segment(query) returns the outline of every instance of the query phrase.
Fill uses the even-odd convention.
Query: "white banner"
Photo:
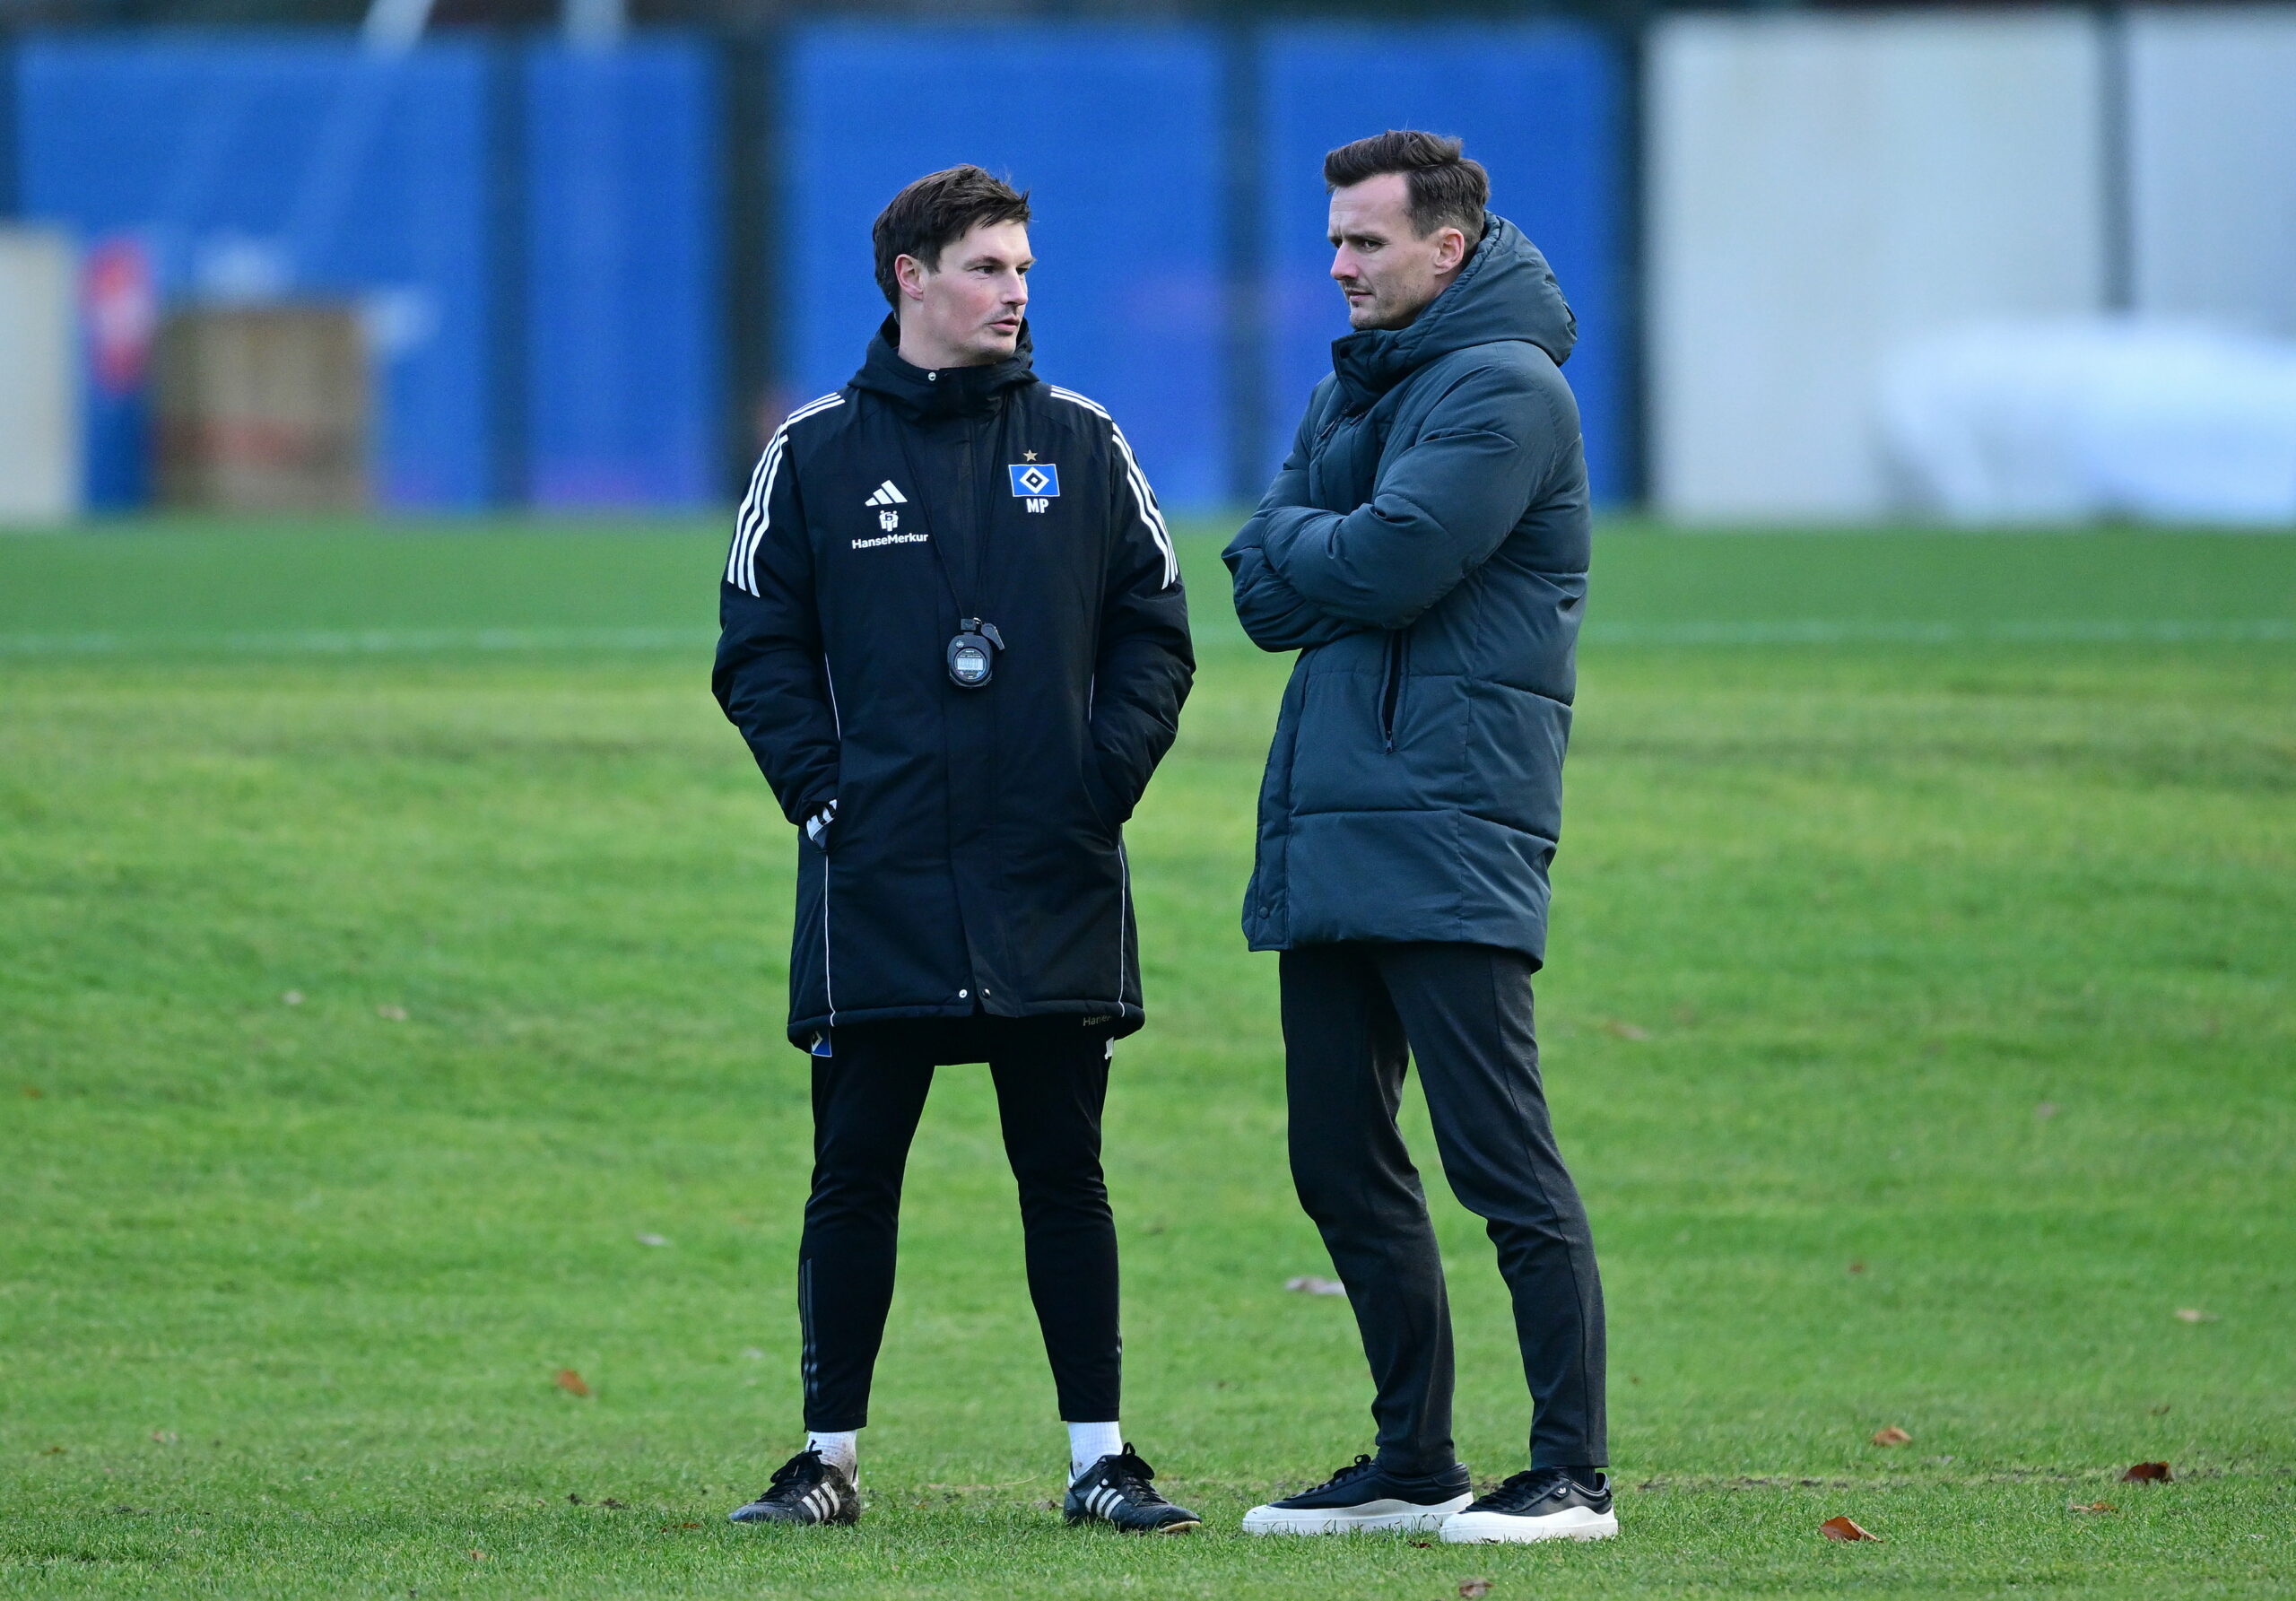
[[[2138,309],[2150,315],[2205,321],[2231,331],[2296,338],[2296,8],[2259,7],[2237,10],[2145,10],[2130,21],[2130,143],[2135,297]]]
[[[2102,58],[2098,30],[2087,13],[2057,11],[1936,16],[1678,16],[1657,29],[1648,85],[1648,344],[1653,498],[1662,513],[1685,520],[1857,519],[1882,516],[1898,501],[1879,436],[1881,370],[1905,344],[1970,324],[2095,312],[2103,291]]]
[[[69,519],[83,508],[83,481],[75,253],[65,237],[49,231],[0,228],[0,524],[52,523]]]

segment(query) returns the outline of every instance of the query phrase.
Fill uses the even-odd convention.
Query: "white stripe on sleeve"
[[[1153,493],[1124,433],[1106,409],[1079,393],[1054,385],[1047,385],[1051,394],[1083,407],[1109,422],[1115,446],[1142,518],[1164,560],[1163,587],[1170,588],[1178,579],[1178,569],[1169,530]]]
[[[754,570],[757,551],[770,526],[770,505],[773,488],[786,449],[788,431],[794,424],[845,404],[842,392],[819,397],[792,411],[774,433],[761,457],[737,515],[735,531],[725,574],[726,581],[753,596],[759,594]]]

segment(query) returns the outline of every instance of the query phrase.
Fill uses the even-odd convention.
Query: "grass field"
[[[1542,1022],[1557,1120],[1593,1215],[1609,1290],[1622,1539],[1565,1550],[1243,1539],[1239,1514],[1366,1449],[1368,1388],[1344,1301],[1285,1293],[1285,1278],[1327,1269],[1284,1176],[1273,958],[1246,954],[1235,925],[1258,769],[1283,672],[1235,631],[1210,530],[1187,540],[1203,668],[1178,744],[1131,831],[1151,1026],[1120,1049],[1108,1144],[1126,1266],[1129,1429],[1206,1530],[1155,1544],[1064,1530],[1049,1510],[1063,1459],[983,1075],[944,1073],[911,1169],[902,1281],[863,1458],[869,1516],[855,1531],[742,1531],[721,1519],[796,1442],[791,1272],[808,1147],[803,1059],[780,1042],[792,840],[706,688],[716,527],[237,530],[189,525],[0,540],[0,1591],[62,1596],[1449,1597],[1479,1575],[1492,1595],[2291,1595],[2296,1574],[2296,540],[2186,535],[1674,535],[1617,526],[1600,538]],[[1447,1197],[1439,1218],[1461,1333],[1461,1448],[1484,1481],[1519,1467],[1526,1413],[1488,1245]],[[1816,1526],[1841,1512],[1884,1538],[1833,1545]],[[2116,1483],[2139,1459],[2171,1461],[2170,1484]]]

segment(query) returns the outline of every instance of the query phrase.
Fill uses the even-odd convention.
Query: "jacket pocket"
[[[1117,836],[1126,816],[1116,791],[1106,777],[1102,758],[1097,750],[1088,746],[1083,756],[1083,787],[1088,812],[1095,824],[1111,840]]]
[[[1390,634],[1387,643],[1385,672],[1379,699],[1379,720],[1384,751],[1390,753],[1394,751],[1396,730],[1408,671],[1409,636],[1406,631],[1399,630]]]

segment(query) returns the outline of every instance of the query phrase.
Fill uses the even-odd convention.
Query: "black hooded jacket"
[[[1335,941],[1458,942],[1499,945],[1544,960],[1551,862],[1560,835],[1562,769],[1575,684],[1575,649],[1589,561],[1589,507],[1577,407],[1560,370],[1575,340],[1574,318],[1542,256],[1513,224],[1491,214],[1484,237],[1457,278],[1405,329],[1351,334],[1334,344],[1335,372],[1314,391],[1292,452],[1257,511],[1226,551],[1240,621],[1264,649],[1300,652],[1282,704],[1260,799],[1257,860],[1242,921],[1256,950]]]
[[[801,840],[787,1032],[801,1047],[829,1027],[903,1018],[1074,1015],[1122,1035],[1144,1018],[1122,829],[1173,738],[1194,666],[1178,569],[1157,503],[1120,431],[1096,403],[1037,378],[1027,349],[995,366],[924,370],[900,358],[889,320],[846,388],[794,409],[763,452],[741,509],[721,587],[721,636],[712,685],[793,823],[837,801],[826,852]],[[962,617],[991,623],[1004,642],[987,685],[968,690],[952,683],[945,651]]]

